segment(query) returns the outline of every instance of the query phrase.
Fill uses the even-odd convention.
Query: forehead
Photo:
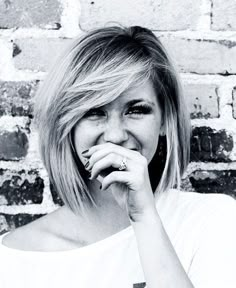
[[[142,101],[149,102],[150,104],[157,105],[157,96],[154,88],[151,81],[149,80],[145,82],[145,83],[135,87],[129,89],[123,93],[116,99],[113,102],[125,103],[133,100],[137,100]]]

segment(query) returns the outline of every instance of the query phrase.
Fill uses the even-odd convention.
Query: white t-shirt
[[[129,227],[105,239],[84,247],[67,251],[53,252],[23,251],[0,245],[0,288],[76,288],[146,288],[145,280],[138,252],[136,240],[132,226]],[[236,288],[236,201],[229,196],[218,194],[200,194],[192,192],[180,192],[171,189],[169,193],[164,194],[157,202],[157,209],[167,233],[184,268],[195,288]]]

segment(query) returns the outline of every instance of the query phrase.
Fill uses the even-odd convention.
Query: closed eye
[[[141,105],[136,105],[128,108],[128,112],[127,110],[126,114],[139,114],[141,115],[146,114],[150,114],[152,111],[152,107],[148,106],[150,105],[143,104]]]
[[[84,116],[85,117],[92,117],[101,116],[105,116],[105,113],[102,109],[96,108],[92,109],[91,109],[87,112],[86,113]]]

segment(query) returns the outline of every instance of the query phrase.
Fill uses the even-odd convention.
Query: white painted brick
[[[29,27],[36,26],[52,29],[57,29],[57,24],[61,23],[60,22],[61,10],[60,3],[56,0],[52,1],[44,0],[16,0],[12,1],[0,1],[0,27],[7,28]]]
[[[4,75],[7,74],[13,74],[14,68],[12,60],[13,47],[13,43],[11,41],[3,39],[0,39],[0,79],[4,78]]]
[[[73,37],[81,33],[80,26],[79,28],[78,21],[81,12],[81,8],[80,1],[76,0],[60,0],[63,10],[63,12],[61,16],[61,24],[62,26],[60,30],[60,34],[61,32],[67,37]]]
[[[233,96],[233,116],[236,120],[236,86],[233,90],[233,94],[232,92]],[[236,127],[236,123],[235,122],[235,127]],[[236,132],[236,128],[235,129]]]
[[[83,30],[87,30],[105,25],[109,22],[118,22],[126,26],[136,25],[145,26],[153,30],[176,30],[193,29],[197,26],[201,11],[198,1],[190,0],[178,0],[180,1],[172,0],[135,0],[137,1],[129,0],[97,0],[91,1],[81,0],[81,6],[82,8],[80,20],[80,26]]]
[[[205,39],[191,39],[180,37],[173,35],[168,36],[164,35],[159,38],[165,46],[176,63],[178,68],[180,72],[187,72],[203,74],[217,74],[215,73],[223,74],[227,73],[234,74],[236,73],[236,39],[227,40]]]
[[[211,26],[213,30],[236,30],[236,1],[234,0],[225,0],[227,1],[221,0],[212,0],[212,24]]]
[[[214,118],[219,117],[219,108],[218,101],[219,103],[218,94],[218,86],[213,84],[202,84],[198,83],[198,84],[193,83],[191,84],[186,84],[186,82],[183,86],[184,90],[184,93],[188,104],[190,113],[192,118]]]
[[[45,38],[39,39],[30,39],[24,38],[26,39],[18,39],[13,42],[18,46],[21,51],[19,54],[14,57],[14,63],[16,68],[22,70],[43,71],[47,71],[52,64],[59,55],[64,49],[70,40],[66,39],[49,39]]]

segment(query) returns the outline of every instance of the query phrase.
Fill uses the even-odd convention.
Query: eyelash
[[[140,115],[145,114],[143,115],[150,114],[152,110],[153,109],[149,106],[144,104],[140,105],[138,105],[130,107],[126,113],[127,114],[133,114]],[[99,108],[95,108],[88,111],[85,115],[85,117],[100,116],[104,116],[104,112],[103,110]]]
[[[137,105],[129,108],[130,111],[131,109],[132,114],[150,114],[152,110],[153,109],[149,106],[144,104],[140,105]],[[128,114],[130,114],[129,112]]]
[[[104,113],[101,109],[97,108],[98,109],[90,109],[85,115],[85,117],[98,116],[103,116],[104,114]]]

